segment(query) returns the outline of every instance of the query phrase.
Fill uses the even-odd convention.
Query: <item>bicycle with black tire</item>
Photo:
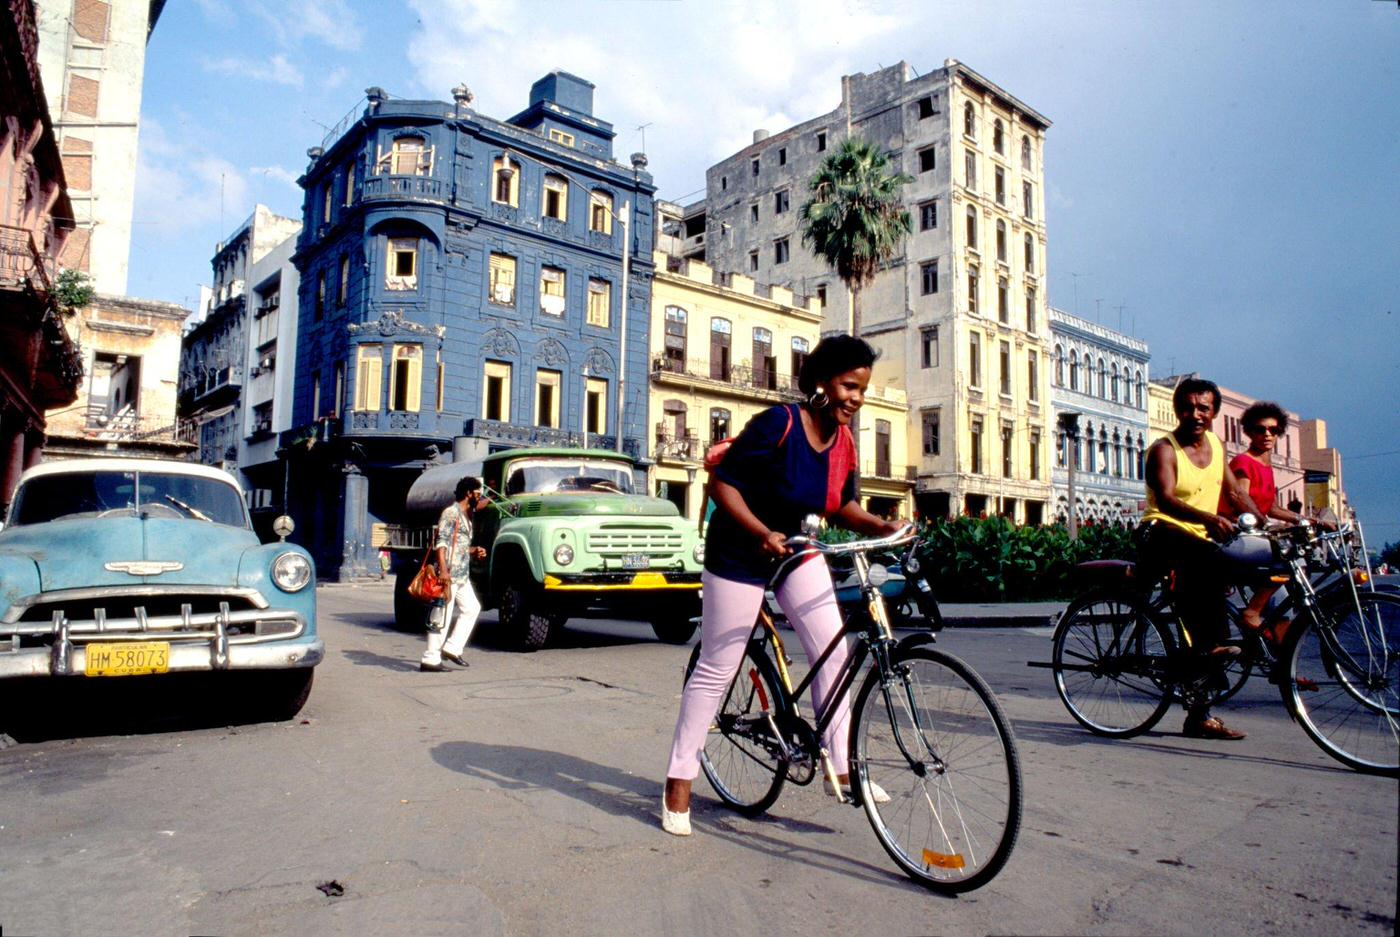
[[[1002,869],[1014,847],[1021,823],[1022,801],[1019,757],[1011,726],[989,686],[967,663],[932,646],[933,632],[917,632],[900,639],[893,634],[883,596],[872,582],[868,554],[910,543],[916,535],[910,528],[885,538],[828,545],[802,535],[787,541],[795,552],[779,565],[770,588],[789,568],[814,556],[850,554],[867,602],[811,666],[808,676],[794,685],[782,639],[768,609],[761,609],[740,667],[725,694],[701,755],[702,771],[722,802],[744,815],[758,816],[775,803],[785,783],[808,784],[820,773],[838,792],[837,775],[849,773],[852,792],[846,802],[862,806],[879,842],[900,869],[913,880],[935,892],[958,893],[982,887]],[[849,772],[834,764],[820,739],[836,714],[836,705],[854,685],[868,658],[873,661],[852,705]],[[797,704],[847,632],[856,641],[826,700],[814,700],[815,725],[800,714]],[[688,681],[701,652],[698,644],[685,673]]]
[[[1323,532],[1309,525],[1287,528],[1266,536],[1244,524],[1243,537],[1268,540],[1267,555],[1254,569],[1255,581],[1263,573],[1284,587],[1285,597],[1264,619],[1265,630],[1290,621],[1281,646],[1256,645],[1290,715],[1325,753],[1357,771],[1400,777],[1400,598],[1366,588],[1366,577],[1356,575],[1342,546],[1347,531]],[[1132,581],[1137,568],[1131,563],[1101,563],[1099,573],[1117,568],[1117,581],[1100,583],[1072,602],[1058,624],[1052,640],[1052,663],[1041,665],[1053,668],[1056,690],[1071,716],[1092,733],[1124,739],[1152,729],[1175,701],[1215,703],[1237,691],[1257,662],[1226,658],[1216,665],[1189,650],[1189,629],[1174,613],[1169,588],[1153,594],[1148,584]],[[1324,552],[1336,575],[1315,586],[1307,564]]]

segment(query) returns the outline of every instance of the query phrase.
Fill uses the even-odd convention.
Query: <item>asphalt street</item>
[[[1049,660],[1048,628],[950,629],[938,644],[972,663],[996,690],[1017,729],[1025,778],[1025,818],[1019,844],[1002,874],[981,891],[957,898],[935,896],[903,879],[875,841],[863,813],[825,798],[819,786],[788,788],[766,817],[748,820],[723,810],[699,779],[690,839],[668,837],[658,827],[660,788],[688,649],[658,644],[642,624],[590,622],[569,630],[558,645],[530,655],[498,648],[486,624],[467,652],[471,668],[440,674],[418,672],[421,638],[392,629],[387,587],[322,587],[319,624],[329,649],[307,708],[293,723],[228,725],[239,702],[237,686],[90,681],[78,688],[89,719],[39,720],[52,697],[10,688],[0,736],[0,931],[4,934],[765,934],[855,932],[866,934],[1391,934],[1396,927],[1397,782],[1347,771],[1289,722],[1273,687],[1255,680],[1220,713],[1250,737],[1234,744],[1183,738],[1177,712],[1146,736],[1124,742],[1094,738],[1072,721],[1053,692],[1048,671],[1026,668],[1027,660]]]

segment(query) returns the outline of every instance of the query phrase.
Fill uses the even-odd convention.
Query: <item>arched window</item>
[[[665,310],[664,331],[664,357],[667,371],[684,372],[687,352],[687,310],[678,306],[667,306]]]
[[[995,119],[993,127],[993,144],[995,152],[1004,155],[1005,151],[1004,146],[1004,128],[1001,119]]]
[[[794,337],[791,341],[791,372],[792,386],[796,388],[796,383],[810,351],[810,343],[806,338]]]
[[[1077,350],[1071,349],[1070,354],[1070,389],[1076,391],[1080,390],[1080,367],[1079,356]]]
[[[731,378],[731,340],[732,326],[730,320],[716,317],[711,319],[710,354],[709,372],[712,379],[728,382]]]
[[[561,221],[567,221],[567,208],[569,183],[563,176],[551,173],[544,176],[541,200],[541,215]]]
[[[520,165],[503,155],[492,161],[492,201],[518,208],[519,202]]]
[[[997,259],[1003,263],[1007,262],[1007,230],[1005,222],[999,219],[996,221],[996,247]]]
[[[1135,406],[1140,409],[1143,408],[1143,381],[1141,371],[1139,370],[1134,372],[1135,398]]]
[[[1035,273],[1035,261],[1034,240],[1031,234],[1025,234],[1023,241],[1024,267],[1026,273]]]
[[[978,245],[977,234],[977,214],[975,206],[970,205],[967,207],[966,222],[966,246],[975,251]]]
[[[429,175],[431,171],[431,161],[432,151],[423,138],[415,135],[407,135],[394,138],[389,155],[380,158],[380,172],[386,171],[396,175]]]
[[[964,107],[964,124],[963,133],[967,136],[975,139],[976,119],[975,110],[972,102],[967,102]]]
[[[607,235],[612,234],[612,222],[613,200],[611,194],[598,190],[593,190],[590,195],[589,230]]]
[[[1064,356],[1063,347],[1057,343],[1054,349],[1054,381],[1056,386],[1060,387],[1064,387]]]
[[[1097,373],[1098,371],[1098,396],[1102,398],[1107,398],[1106,379],[1107,371],[1104,359],[1101,356],[1098,360]]]
[[[1112,364],[1111,375],[1111,401],[1118,402],[1120,398],[1120,377],[1118,364],[1116,362]]]
[[[1023,136],[1021,143],[1021,162],[1023,171],[1032,171],[1032,153],[1031,144],[1028,136]]]
[[[1104,474],[1109,474],[1109,446],[1108,437],[1106,431],[1101,427],[1099,433],[1099,448],[1098,459],[1099,471]]]

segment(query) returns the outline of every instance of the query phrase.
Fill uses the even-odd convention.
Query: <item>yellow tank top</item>
[[[1192,463],[1173,433],[1166,434],[1175,454],[1176,474],[1175,497],[1197,510],[1213,514],[1218,512],[1224,467],[1224,451],[1222,443],[1212,431],[1206,431],[1211,460],[1202,468]],[[1142,522],[1166,522],[1202,539],[1209,539],[1204,525],[1183,520],[1164,513],[1159,508],[1151,488],[1147,492],[1147,509]]]

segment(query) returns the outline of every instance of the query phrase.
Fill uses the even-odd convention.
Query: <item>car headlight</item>
[[[560,544],[553,552],[553,557],[556,564],[560,566],[568,566],[574,561],[574,551],[572,547],[567,544]]]
[[[289,552],[279,555],[273,562],[271,572],[274,583],[282,590],[288,592],[296,592],[307,586],[312,581],[312,568],[310,563],[302,554]]]
[[[705,546],[703,542],[699,542],[695,547],[693,551],[693,556],[696,563],[703,565],[705,558]]]

